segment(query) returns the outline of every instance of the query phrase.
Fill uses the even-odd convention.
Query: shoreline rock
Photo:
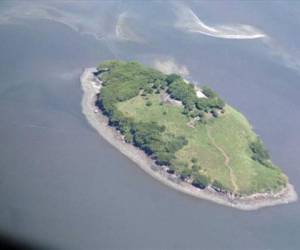
[[[80,78],[83,95],[81,103],[83,113],[90,124],[98,133],[101,136],[107,141],[135,163],[147,173],[162,183],[180,192],[199,198],[204,199],[223,205],[243,210],[255,210],[260,208],[293,202],[297,200],[297,194],[293,186],[289,182],[286,188],[276,194],[264,193],[260,193],[238,198],[234,198],[227,194],[217,192],[211,188],[199,189],[188,183],[177,179],[173,176],[155,165],[154,161],[147,156],[143,151],[130,144],[124,142],[120,133],[115,130],[115,128],[108,126],[108,118],[103,115],[101,111],[97,111],[95,106],[96,96],[101,89],[101,83],[93,74],[97,72],[97,68],[86,68]]]

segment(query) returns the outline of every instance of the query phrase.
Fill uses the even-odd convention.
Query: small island
[[[87,68],[81,76],[81,82],[84,93],[82,101],[82,111],[90,123],[104,138],[148,173],[160,181],[175,189],[194,196],[244,210],[251,210],[263,207],[286,203],[297,200],[297,194],[285,175],[278,166],[274,165],[260,138],[255,134],[246,118],[238,111],[223,101],[217,93],[207,86],[199,87],[175,74],[166,75],[159,71],[134,62],[114,61],[102,62],[97,68]]]

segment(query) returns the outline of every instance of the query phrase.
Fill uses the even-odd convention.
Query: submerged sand
[[[176,190],[195,197],[212,201],[219,204],[232,207],[243,210],[253,210],[264,207],[290,203],[297,200],[297,194],[292,185],[288,183],[287,187],[277,194],[263,193],[259,193],[240,198],[231,197],[227,194],[217,192],[209,187],[203,190],[195,187],[188,183],[180,180],[173,175],[167,173],[164,168],[157,166],[151,158],[147,156],[144,152],[131,144],[124,142],[122,135],[113,127],[108,126],[108,118],[102,114],[100,110],[95,106],[96,94],[100,92],[101,88],[101,82],[93,74],[98,70],[95,68],[86,68],[80,78],[83,95],[81,104],[82,106],[82,112],[90,124],[101,136],[122,153],[134,162],[147,173],[164,184]]]

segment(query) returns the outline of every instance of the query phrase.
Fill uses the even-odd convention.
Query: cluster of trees
[[[185,181],[190,178],[192,179],[192,185],[196,187],[201,189],[205,189],[211,182],[209,177],[203,174],[200,174],[199,171],[195,171],[195,170],[187,166],[185,166],[175,167],[174,165],[170,165],[168,171],[169,173],[174,174],[174,173],[178,174],[181,180]]]
[[[256,138],[256,140],[250,143],[249,146],[252,153],[252,159],[268,167],[273,167],[273,166],[270,160],[270,156],[267,150],[264,146],[261,140],[262,139]]]
[[[212,90],[208,87],[203,87],[203,93],[209,98],[197,98],[193,85],[185,83],[181,76],[175,74],[165,75],[156,70],[144,67],[138,63],[130,62],[109,61],[98,66],[99,71],[102,71],[101,78],[105,87],[102,89],[99,100],[107,113],[108,116],[112,116],[114,111],[114,103],[124,101],[132,98],[136,96],[140,93],[144,96],[148,94],[157,93],[163,89],[169,93],[171,97],[182,102],[185,108],[183,113],[191,117],[199,117],[202,122],[204,119],[205,113],[211,113],[214,117],[218,117],[219,111],[223,109],[225,105],[224,101]],[[150,106],[151,102],[146,104]]]
[[[182,80],[180,76],[177,77],[179,78],[175,78],[176,80],[170,83],[169,83],[167,91],[170,95],[173,98],[182,102],[186,109],[190,111],[194,109],[195,108],[195,104],[197,100],[197,97],[194,88],[191,84],[187,84]]]
[[[182,102],[185,108],[184,113],[192,117],[200,116],[200,122],[204,116],[204,113],[211,113],[214,117],[218,117],[219,114],[218,111],[223,109],[225,105],[224,101],[211,89],[208,87],[204,86],[202,90],[204,94],[207,98],[198,98],[194,90],[194,86],[190,84],[186,84],[180,76],[175,74],[167,75],[166,81],[168,85],[167,91],[171,97]]]
[[[162,165],[170,165],[173,158],[175,158],[175,152],[187,144],[186,138],[182,136],[175,136],[174,134],[166,133],[164,126],[160,126],[157,122],[136,122],[122,114],[116,107],[116,103],[128,100],[136,96],[141,92],[150,93],[152,89],[163,88],[167,85],[165,80],[165,76],[158,71],[146,68],[136,63],[130,62],[129,63],[112,61],[99,66],[99,69],[103,68],[108,69],[101,76],[101,80],[105,83],[97,99],[96,104],[109,119],[109,125],[116,127],[124,136],[126,142],[132,143],[143,150],[147,154],[155,159],[157,164]],[[147,106],[151,106],[152,102],[147,102]]]
[[[155,122],[146,123],[141,122],[137,123],[133,123],[130,131],[132,135],[132,140],[135,146],[140,148],[149,155],[153,157],[158,165],[164,165],[168,166],[171,165],[171,161],[175,158],[175,152],[182,148],[182,147],[188,143],[185,137],[181,136],[176,136],[170,133],[165,133],[165,127],[159,125]]]
[[[224,101],[220,98],[218,97],[215,97],[211,98],[198,98],[196,102],[196,107],[200,110],[204,110],[202,111],[208,112],[215,109],[223,109],[225,105]]]
[[[141,92],[149,92],[152,90],[151,86],[153,83],[160,84],[165,84],[165,76],[158,71],[146,68],[139,64],[134,62],[109,61],[102,64],[98,67],[98,70],[106,69],[104,73],[101,74],[101,79],[103,83],[103,87],[97,100],[96,104],[109,118],[110,125],[117,127],[125,136],[130,142],[130,131],[133,121],[123,116],[121,112],[116,107],[116,103],[128,100],[136,96]],[[151,106],[151,103],[147,104]]]
[[[187,164],[181,167],[179,171],[176,172],[178,172],[181,179],[184,180],[189,179],[187,178],[192,178],[192,185],[198,188],[203,189],[210,185],[212,188],[219,192],[226,192],[227,189],[222,185],[222,183],[217,180],[212,181],[210,177],[198,171],[202,168],[197,164],[197,160],[193,158],[192,160],[192,164],[193,164],[191,168]]]
[[[212,181],[205,175],[199,174],[199,166],[196,159],[192,159],[192,169],[187,166],[175,167],[172,163],[175,158],[175,153],[188,143],[184,136],[178,136],[166,132],[166,128],[160,125],[156,122],[137,122],[132,119],[125,116],[116,108],[116,103],[128,100],[140,94],[145,95],[153,93],[159,93],[160,90],[166,90],[172,98],[179,100],[184,104],[186,115],[203,117],[205,112],[212,112],[213,116],[217,116],[215,109],[222,109],[225,105],[223,101],[219,98],[217,94],[207,87],[203,88],[203,92],[209,98],[197,98],[195,91],[193,86],[185,83],[179,75],[173,74],[167,76],[155,70],[143,66],[134,62],[109,61],[101,64],[98,68],[101,73],[100,76],[103,83],[103,87],[97,99],[96,104],[109,119],[109,125],[113,126],[123,134],[126,142],[131,143],[140,148],[155,160],[158,165],[164,165],[169,166],[169,171],[178,173],[183,180],[192,177],[192,184],[197,187],[205,189]],[[150,106],[153,105],[149,100],[145,105]]]
[[[193,185],[198,188],[203,189],[207,187],[207,186],[211,184],[211,180],[208,176],[203,174],[200,172],[201,168],[202,167],[198,164],[198,160],[196,158],[192,158],[191,161],[192,166],[190,167],[188,163],[186,162],[179,162],[177,163],[181,166],[180,167],[177,171],[175,170],[179,175],[182,180],[186,180],[190,178],[191,178],[192,182],[192,186]]]
[[[222,183],[217,180],[211,180],[210,177],[204,174],[201,174],[201,172],[199,172],[199,165],[198,167],[194,161],[192,168],[188,167],[189,166],[184,166],[178,171],[181,179],[184,180],[189,179],[187,178],[192,178],[192,185],[198,188],[203,189],[204,189],[209,185],[214,189],[219,192],[226,192],[227,189],[222,185]],[[192,161],[193,163],[193,158]]]

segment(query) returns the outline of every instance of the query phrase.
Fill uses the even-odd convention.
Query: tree
[[[152,94],[153,93],[153,89],[152,88],[148,86],[149,87],[144,88],[144,93],[147,94]]]
[[[131,133],[126,133],[124,136],[125,142],[130,143],[132,143],[133,139],[133,137]]]
[[[222,183],[217,180],[215,180],[212,182],[212,186],[211,184],[212,188],[214,188],[216,191],[221,192],[225,192],[226,188],[222,185]]]
[[[205,175],[200,174],[196,174],[192,183],[192,185],[201,189],[203,189],[207,187],[209,185],[210,181],[209,177]]]
[[[220,109],[223,109],[225,105],[225,103],[222,99],[218,97],[216,103],[216,107]]]
[[[182,180],[186,180],[187,178],[191,177],[192,173],[192,169],[191,169],[187,167],[183,167],[180,172],[180,177]]]
[[[199,98],[196,102],[196,108],[202,111],[206,109],[209,105],[209,103],[208,99],[204,98]]]
[[[197,159],[193,157],[191,160],[191,162],[195,164],[195,162],[196,164],[198,160]]]
[[[171,164],[171,160],[174,159],[174,155],[170,153],[163,152],[159,152],[155,157],[156,159],[155,161],[157,165],[161,165],[170,166]]]
[[[249,146],[252,152],[252,159],[259,162],[264,165],[269,167],[273,165],[269,162],[270,157],[268,152],[265,148],[262,142],[259,138],[256,138],[256,140],[250,143]]]
[[[176,170],[175,166],[171,164],[168,166],[167,172],[170,174],[174,174]]]
[[[212,109],[211,114],[216,118],[219,116],[218,111],[216,109]]]
[[[160,87],[160,83],[161,84],[159,80],[155,80],[155,81],[152,86],[152,88],[157,89],[161,88]]]
[[[217,95],[212,89],[207,86],[203,86],[202,91],[205,96],[209,98],[213,98],[218,96]]]
[[[171,84],[173,82],[177,80],[181,80],[182,79],[181,76],[180,76],[176,74],[171,74],[167,76],[166,79],[167,84]]]
[[[201,168],[202,167],[198,164],[194,163],[192,166],[192,170],[194,174],[197,174]]]

